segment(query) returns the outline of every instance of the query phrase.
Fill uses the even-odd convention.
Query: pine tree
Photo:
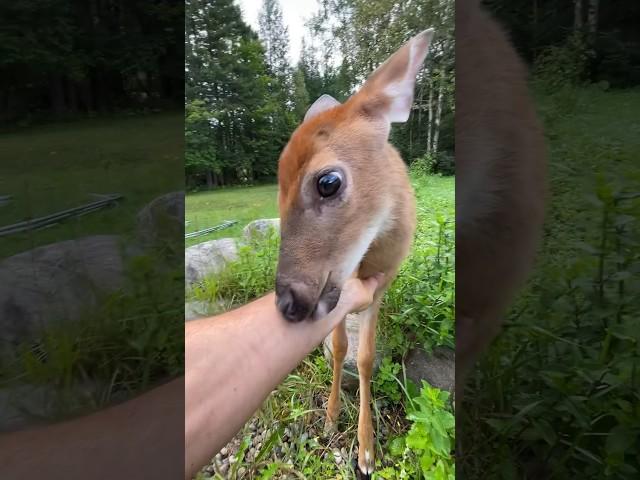
[[[294,111],[296,117],[296,121],[300,122],[303,118],[310,104],[310,98],[306,86],[304,73],[301,68],[298,67],[295,71],[293,77],[293,83],[294,91],[293,95]]]
[[[262,7],[259,14],[259,36],[265,50],[267,64],[273,74],[283,80],[288,75],[289,65],[288,57],[289,49],[289,40],[288,27],[284,25],[282,10],[278,0],[264,0]]]

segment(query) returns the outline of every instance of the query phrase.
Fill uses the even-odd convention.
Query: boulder
[[[237,260],[238,256],[238,246],[236,240],[231,238],[222,238],[224,239],[212,240],[198,244],[185,249],[185,281],[187,288],[202,280],[207,276],[220,272],[228,262]]]
[[[453,394],[455,387],[455,352],[451,349],[443,347],[434,348],[433,354],[429,354],[420,348],[415,348],[409,352],[405,360],[405,365],[407,377],[413,381],[417,386],[421,386],[421,380],[427,381],[430,385],[449,392]]]
[[[182,243],[184,239],[184,213],[185,205],[184,192],[173,192],[161,196],[154,199],[141,209],[137,215],[137,232],[138,238],[141,244],[146,246],[167,243],[174,244],[177,242]]]
[[[212,314],[212,306],[208,302],[198,301],[190,301],[185,303],[185,321],[188,321],[209,316]]]
[[[52,322],[78,319],[90,307],[96,305],[101,294],[121,288],[124,283],[123,247],[118,236],[100,235],[54,243],[15,255],[0,262],[0,337],[5,345],[19,342],[37,335],[38,331]]]
[[[274,218],[272,219],[260,219],[250,222],[243,230],[243,237],[246,242],[249,243],[253,240],[258,240],[264,237],[273,229],[278,234],[280,230],[280,218]]]
[[[348,347],[343,366],[342,387],[344,390],[353,392],[358,389],[359,383],[357,361],[357,354],[359,342],[359,314],[355,313],[347,315],[346,320],[346,325],[348,341]],[[332,335],[330,334],[323,340],[323,349],[325,357],[330,366],[333,367]],[[379,349],[376,352],[373,369],[373,376],[378,371],[381,361],[381,355]]]
[[[128,396],[121,393],[111,394],[112,386],[108,383],[104,384],[88,380],[81,383],[76,383],[61,388],[52,384],[29,384],[7,385],[0,388],[0,432],[16,430],[50,421],[58,421],[80,412],[85,413],[95,405],[97,399],[102,399],[107,395],[111,395],[111,400],[115,402],[127,400]]]

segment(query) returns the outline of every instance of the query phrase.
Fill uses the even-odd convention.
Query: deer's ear
[[[340,105],[340,102],[331,96],[327,94],[323,94],[314,102],[305,114],[304,121],[306,121],[314,117],[322,112]]]
[[[406,122],[409,116],[413,100],[416,77],[425,59],[434,34],[434,29],[428,29],[413,37],[371,74],[365,83],[361,90],[365,108],[369,111],[373,109],[374,113],[384,115],[389,122]]]

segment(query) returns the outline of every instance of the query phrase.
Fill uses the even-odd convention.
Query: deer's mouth
[[[341,290],[336,284],[331,281],[331,272],[330,272],[321,291],[317,302],[312,312],[311,317],[314,320],[321,319],[334,309],[338,302],[340,296]]]

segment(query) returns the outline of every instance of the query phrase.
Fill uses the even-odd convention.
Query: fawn
[[[391,122],[407,122],[414,97],[415,80],[426,56],[433,34],[431,28],[412,38],[370,75],[361,89],[342,104],[328,95],[322,95],[308,110],[302,123],[293,133],[279,160],[279,207],[281,219],[281,242],[276,281],[276,300],[278,308],[286,319],[292,322],[320,318],[335,307],[344,283],[352,274],[364,279],[381,271],[385,275],[374,296],[373,304],[360,315],[360,323],[358,360],[360,403],[358,430],[358,464],[361,474],[368,478],[374,470],[374,436],[370,406],[370,383],[375,352],[375,332],[381,297],[396,274],[411,245],[416,223],[415,202],[405,164],[396,150],[388,142]],[[333,355],[333,381],[326,414],[326,427],[335,428],[339,413],[341,372],[348,343],[344,319],[332,333]]]

